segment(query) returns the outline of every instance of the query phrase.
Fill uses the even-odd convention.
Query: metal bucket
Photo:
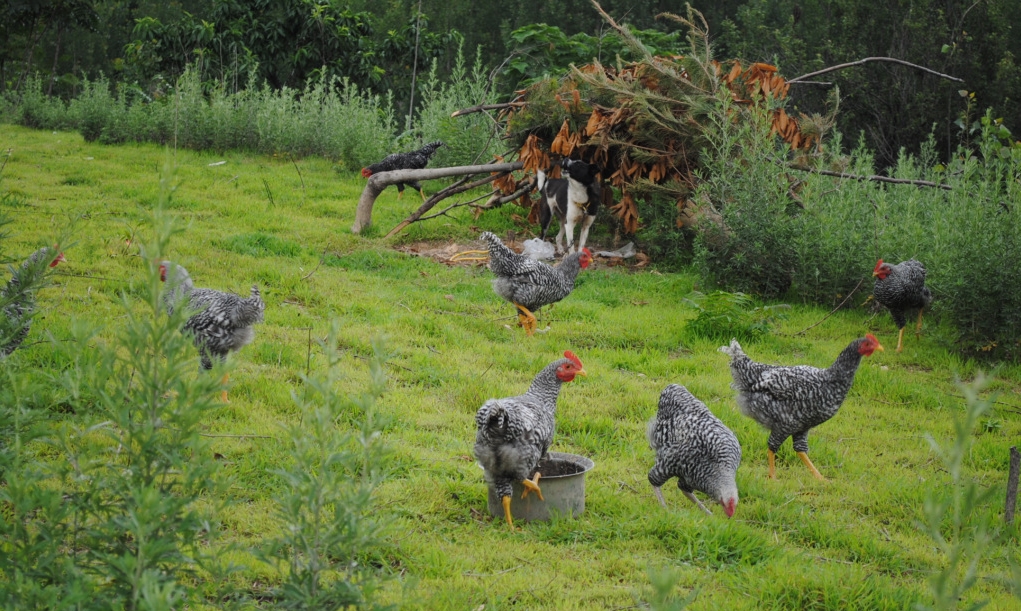
[[[581,514],[585,508],[585,473],[594,468],[594,462],[586,457],[567,453],[549,452],[547,460],[540,463],[536,470],[542,474],[539,483],[545,500],[540,500],[534,492],[522,500],[523,487],[520,482],[514,482],[511,505],[512,518],[528,521],[548,521],[553,514],[575,517]],[[501,500],[496,494],[493,488],[489,486],[488,495],[488,508],[493,517],[504,518],[504,512]]]

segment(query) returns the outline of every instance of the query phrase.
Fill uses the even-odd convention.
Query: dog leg
[[[582,222],[578,245],[578,251],[582,250],[585,247],[589,230],[596,217],[595,215],[586,215]]]

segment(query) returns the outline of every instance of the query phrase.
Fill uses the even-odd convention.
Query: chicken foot
[[[228,392],[225,387],[225,389],[221,391],[221,401],[224,403],[229,403],[228,396]],[[222,377],[221,384],[224,386],[226,386],[229,380],[229,374],[224,374],[223,379]]]
[[[502,496],[502,504],[504,509],[505,517],[507,524],[513,531],[514,527],[511,512],[511,496]]]
[[[682,490],[683,494],[697,505],[701,509],[708,515],[712,515],[712,512],[691,492]]]
[[[797,452],[798,456],[813,475],[817,479],[821,481],[826,481],[826,478],[822,476],[820,472],[816,468],[810,459],[806,452]]]
[[[922,326],[922,320],[924,308],[920,308],[919,313],[918,320],[916,328],[916,337],[919,337],[921,332]]]
[[[534,335],[537,325],[537,320],[534,314],[525,307],[517,303],[514,303],[519,312],[519,323],[525,329],[528,336]]]
[[[524,487],[521,499],[526,498],[530,492],[534,491],[542,502],[544,498],[538,484],[541,475],[538,471],[531,480],[526,479],[521,482]]]

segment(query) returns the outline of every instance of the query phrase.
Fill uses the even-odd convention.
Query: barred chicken
[[[923,264],[913,259],[894,265],[887,264],[881,258],[876,265],[873,274],[876,279],[873,293],[876,301],[888,308],[899,330],[898,342],[896,352],[902,352],[902,342],[906,320],[906,310],[919,309],[916,331],[916,337],[920,334],[922,326],[922,317],[924,309],[929,306],[933,298],[930,290],[925,286],[926,270]]]
[[[189,274],[182,266],[165,261],[160,264],[160,279],[170,287],[164,294],[164,304],[169,314],[173,313],[174,305],[187,299],[187,307],[196,312],[185,322],[184,331],[191,334],[200,353],[202,370],[209,370],[213,367],[212,358],[224,362],[230,352],[238,351],[254,339],[254,324],[262,322],[265,306],[257,286],[253,284],[249,298],[243,298],[235,294],[211,289],[195,288]],[[227,403],[227,391],[223,389],[221,399]],[[224,385],[228,382],[229,374],[225,374],[222,381]]]
[[[494,291],[501,297],[515,305],[519,312],[519,322],[529,336],[534,334],[537,324],[534,312],[543,306],[560,301],[572,292],[577,274],[592,262],[591,251],[587,248],[568,255],[555,267],[514,252],[503,244],[498,237],[489,232],[483,232],[480,237],[487,243],[490,257],[489,267],[497,277],[493,282]]]
[[[42,283],[47,271],[65,260],[57,245],[52,248],[44,247],[31,254],[18,269],[12,269],[12,277],[0,291],[0,307],[3,317],[0,321],[0,357],[5,357],[11,354],[21,345],[28,334],[35,311],[35,292]]]
[[[660,503],[667,507],[660,487],[671,478],[677,476],[677,484],[685,496],[711,516],[711,512],[693,493],[693,489],[702,492],[721,505],[728,517],[732,517],[738,502],[738,492],[735,478],[741,459],[741,448],[736,436],[730,429],[711,413],[709,409],[683,386],[672,383],[661,392],[657,415],[648,422],[647,438],[656,455],[656,462],[647,476]]]
[[[434,141],[414,151],[390,154],[381,161],[363,168],[360,172],[364,178],[370,178],[374,173],[410,169],[425,169],[431,157],[439,147],[444,146],[442,141]],[[424,191],[418,182],[409,182],[408,185],[419,192],[425,201]],[[398,193],[398,200],[402,197],[406,183],[397,183]]]
[[[587,375],[581,362],[571,351],[566,351],[563,358],[549,364],[536,376],[525,394],[516,397],[488,400],[478,411],[475,418],[477,431],[474,454],[485,472],[485,479],[501,498],[507,524],[513,529],[513,524],[510,506],[513,482],[518,481],[525,487],[522,499],[532,490],[544,501],[539,484],[541,474],[533,471],[546,455],[554,437],[556,404],[562,384],[573,381],[577,375]]]
[[[737,402],[742,412],[769,430],[768,447],[769,478],[775,478],[775,453],[788,437],[792,437],[794,450],[813,476],[820,480],[825,479],[808,458],[808,431],[832,418],[840,408],[851,386],[863,356],[869,356],[875,351],[884,349],[871,333],[863,338],[854,339],[841,353],[829,368],[821,369],[809,366],[777,366],[761,364],[753,361],[745,354],[736,339],[718,350],[731,356],[730,368],[733,380],[732,388],[738,391]]]

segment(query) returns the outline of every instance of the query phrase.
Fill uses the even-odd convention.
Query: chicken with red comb
[[[896,352],[901,352],[907,310],[918,309],[918,319],[916,327],[916,337],[920,336],[922,325],[922,316],[925,308],[931,304],[933,297],[929,288],[925,286],[926,270],[923,264],[913,259],[892,266],[880,259],[874,269],[873,275],[876,279],[873,294],[877,302],[888,308],[899,330]]]
[[[807,436],[811,429],[827,421],[837,413],[850,389],[862,358],[884,349],[871,333],[862,338],[854,339],[841,353],[829,368],[823,369],[805,365],[789,366],[770,365],[754,362],[745,354],[736,339],[718,350],[731,356],[730,368],[733,380],[732,387],[738,391],[737,403],[741,411],[770,431],[767,453],[770,479],[775,478],[775,453],[788,437],[792,437],[794,450],[813,476],[820,480],[824,479],[809,458]]]
[[[513,529],[513,521],[510,508],[513,482],[519,482],[524,486],[523,499],[531,490],[544,500],[539,485],[540,474],[535,468],[546,455],[554,437],[557,399],[562,385],[587,374],[579,358],[572,351],[566,351],[563,358],[552,362],[537,374],[526,393],[514,397],[488,400],[478,411],[475,418],[477,432],[474,453],[485,474],[485,479],[501,499],[507,524]]]

